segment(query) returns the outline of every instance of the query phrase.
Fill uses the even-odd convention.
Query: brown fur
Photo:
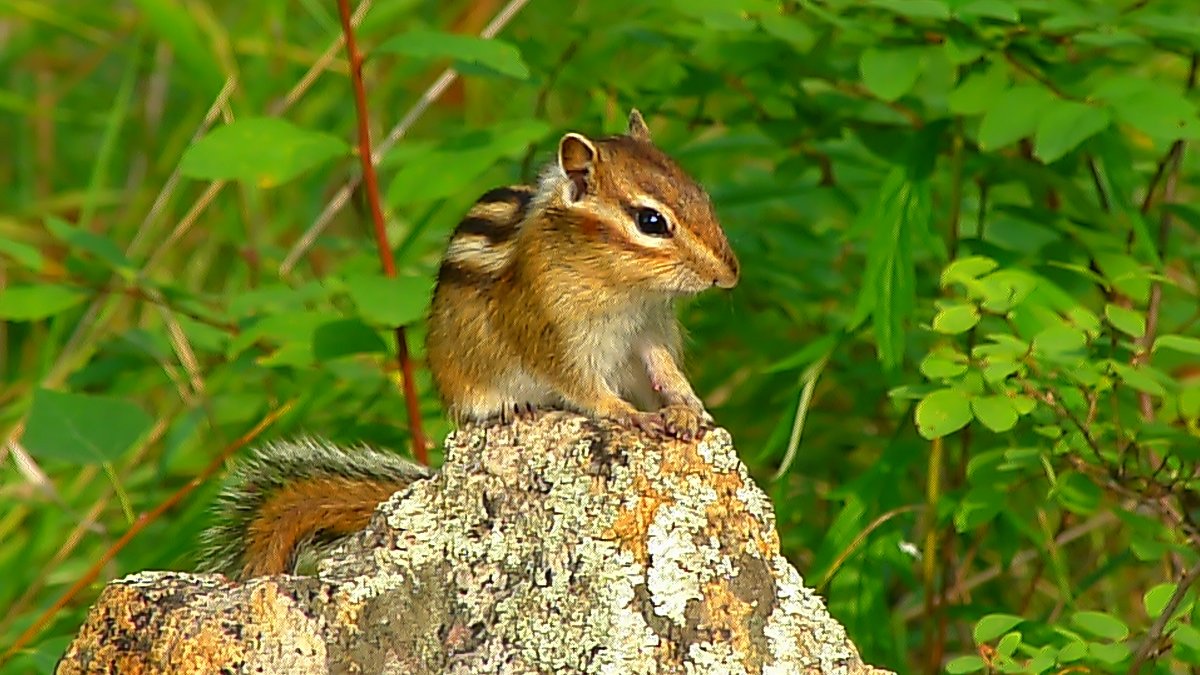
[[[680,337],[672,306],[673,299],[714,286],[733,287],[738,279],[738,265],[705,192],[675,162],[652,144],[645,122],[635,110],[631,115],[628,134],[593,140],[572,132],[561,139],[557,164],[548,167],[536,189],[518,185],[504,190],[533,195],[528,201],[512,200],[512,208],[498,208],[481,199],[453,235],[442,266],[430,316],[427,349],[436,386],[452,416],[461,423],[503,418],[524,407],[568,407],[591,415],[676,428],[687,437],[707,415],[679,367]],[[642,207],[658,209],[671,225],[671,237],[654,237],[638,231],[634,216]],[[631,401],[656,411],[665,406],[663,414],[643,415]],[[491,224],[479,222],[487,214]]]
[[[304,543],[320,538],[335,538],[363,530],[377,506],[407,484],[402,482],[342,477],[318,477],[309,479],[297,479],[280,488],[262,503],[261,508],[247,526],[243,578],[292,572],[296,554]]]

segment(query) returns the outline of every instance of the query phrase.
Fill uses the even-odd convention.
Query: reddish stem
[[[375,238],[384,274],[388,277],[396,277],[396,269],[393,254],[387,239],[375,167],[371,160],[372,156],[365,89],[362,76],[363,57],[358,48],[351,21],[351,13],[348,0],[337,0],[350,68],[350,75],[353,86],[356,111],[359,152],[363,173],[363,181],[373,221]],[[428,464],[427,446],[423,431],[411,360],[409,355],[405,328],[398,325],[395,329],[398,364],[402,375],[404,396],[413,442],[413,456],[422,464]]]

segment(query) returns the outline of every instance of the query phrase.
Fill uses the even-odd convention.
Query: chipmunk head
[[[631,111],[627,134],[596,139],[570,132],[560,139],[556,165],[552,165],[543,179],[542,188],[548,214],[574,245],[589,247],[588,256],[614,284],[673,294],[695,293],[711,287],[732,288],[738,281],[740,269],[705,191],[670,158],[653,145],[647,125],[637,110]]]

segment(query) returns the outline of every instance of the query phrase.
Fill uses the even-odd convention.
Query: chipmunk
[[[681,337],[673,306],[675,299],[714,287],[733,288],[739,279],[739,267],[705,191],[653,143],[643,116],[633,109],[626,134],[593,139],[569,132],[559,140],[556,160],[543,169],[536,184],[497,188],[483,195],[456,228],[444,253],[428,318],[427,355],[436,388],[451,418],[460,425],[503,424],[548,408],[562,408],[690,441],[713,421],[680,367]],[[241,466],[220,501],[219,524],[207,532],[203,569],[244,577],[293,571],[299,558],[365,527],[377,504],[429,473],[422,467],[385,452],[341,450],[319,442],[307,441],[266,447]]]
[[[739,278],[738,264],[704,190],[651,142],[650,133],[638,110],[631,111],[627,134],[593,140],[577,133],[565,134],[558,145],[557,161],[542,171],[537,185],[501,188],[484,194],[456,229],[442,261],[428,325],[427,352],[435,383],[452,417],[460,423],[501,421],[542,408],[566,408],[690,440],[710,418],[679,366],[680,334],[672,300],[713,287],[732,288]],[[640,411],[631,400],[652,411]]]

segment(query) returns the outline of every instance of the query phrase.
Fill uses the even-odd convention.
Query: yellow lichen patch
[[[703,475],[713,471],[713,466],[699,454],[697,444],[689,442],[665,441],[661,447],[662,461],[661,470],[664,474],[682,477],[695,474]]]
[[[703,585],[703,611],[697,628],[701,633],[710,635],[714,641],[723,642],[729,644],[748,672],[759,672],[761,668],[761,657],[754,652],[750,631],[750,617],[754,610],[752,605],[738,597],[725,579],[716,579]]]
[[[632,508],[620,510],[611,527],[606,530],[605,537],[616,540],[621,548],[629,551],[640,565],[648,564],[647,540],[649,528],[659,507],[674,500],[651,486],[643,475],[635,475],[633,481],[635,493],[639,495],[635,504]]]
[[[706,517],[708,524],[705,531],[707,535],[717,538],[723,545],[740,550],[742,543],[751,542],[765,559],[770,559],[779,552],[779,544],[778,535],[772,530],[765,537],[761,524],[757,518],[747,511],[745,504],[737,493],[745,486],[741,476],[734,472],[712,473],[709,480],[718,498],[706,507]]]
[[[216,672],[244,662],[248,657],[241,642],[226,632],[225,622],[219,617],[211,617],[199,623],[193,635],[176,635],[173,641],[158,644],[174,646],[169,656],[164,654],[161,662],[168,672]],[[163,637],[170,636],[170,628],[164,628]]]

